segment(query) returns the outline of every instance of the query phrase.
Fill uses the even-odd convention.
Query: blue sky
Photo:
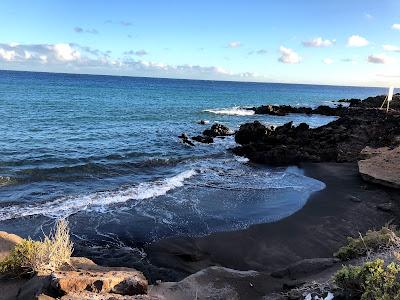
[[[126,1],[88,1],[1,0],[0,5],[0,69],[28,70],[81,73],[226,80],[336,84],[372,86],[400,85],[400,0],[345,0],[325,1],[315,0],[301,1],[285,0],[209,1]]]

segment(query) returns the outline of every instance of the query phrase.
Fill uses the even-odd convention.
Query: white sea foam
[[[245,157],[239,156],[234,155],[235,160],[242,163],[248,163],[249,161],[249,159]]]
[[[63,197],[56,199],[53,201],[40,204],[23,206],[18,205],[0,208],[0,220],[6,220],[14,218],[24,217],[36,215],[44,215],[50,217],[65,217],[80,211],[88,209],[100,209],[112,204],[123,203],[132,200],[141,200],[153,198],[161,196],[172,190],[183,186],[186,180],[197,174],[196,170],[191,169],[183,172],[175,176],[161,180],[151,182],[147,182],[131,187],[114,191],[98,192],[86,195]]]
[[[208,109],[203,111],[215,114],[224,115],[231,115],[248,116],[256,114],[254,110],[245,109],[240,107],[233,107],[229,108],[213,109]]]
[[[5,186],[10,185],[14,183],[14,181],[11,177],[5,176],[0,176],[0,187],[3,186]]]

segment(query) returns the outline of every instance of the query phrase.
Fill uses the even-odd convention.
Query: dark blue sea
[[[197,144],[194,148],[183,144],[178,137],[184,131],[190,136],[199,134],[215,122],[226,124],[234,130],[242,123],[256,120],[275,125],[293,121],[297,123],[306,122],[315,127],[331,121],[332,117],[293,115],[282,117],[252,115],[245,107],[266,104],[286,104],[303,106],[334,105],[333,100],[344,98],[363,98],[383,93],[383,89],[371,88],[264,83],[246,83],[123,77],[0,71],[0,229],[26,236],[38,236],[59,217],[69,218],[74,240],[133,247],[149,243],[166,237],[179,235],[200,236],[214,232],[242,229],[257,223],[271,222],[284,218],[302,208],[311,193],[324,188],[324,183],[307,177],[297,167],[281,168],[255,165],[235,156],[228,150],[236,144],[233,138],[217,139],[214,145]],[[197,120],[209,120],[209,125],[198,125]]]

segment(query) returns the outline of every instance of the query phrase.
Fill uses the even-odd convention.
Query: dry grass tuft
[[[14,248],[10,255],[0,262],[0,272],[5,273],[11,273],[17,275],[21,275],[42,272],[49,272],[57,270],[65,263],[69,263],[73,250],[73,245],[70,239],[70,233],[67,220],[62,219],[56,222],[55,230],[50,233],[49,236],[45,235],[43,241],[34,241],[31,239],[24,240]]]
[[[397,231],[394,227],[385,226],[380,229],[376,231],[372,230],[366,231],[368,232],[364,235],[359,234],[359,238],[348,238],[348,243],[337,251],[334,256],[344,261],[364,256],[369,257],[373,256],[374,253],[391,252],[395,251],[400,249],[400,238]]]

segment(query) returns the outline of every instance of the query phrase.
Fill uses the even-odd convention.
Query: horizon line
[[[157,79],[177,80],[196,81],[222,82],[237,83],[242,83],[265,84],[271,84],[294,85],[308,85],[321,86],[344,87],[372,88],[383,89],[387,88],[383,86],[373,86],[351,85],[341,84],[337,85],[333,84],[311,83],[305,83],[285,82],[263,81],[247,81],[233,80],[229,80],[217,79],[219,80],[211,79],[180,78],[168,77],[158,77],[142,76],[126,75],[104,74],[82,73],[67,72],[45,71],[21,70],[0,69],[0,72],[6,72],[37,73],[54,74],[75,75],[98,76],[121,77],[134,78]]]

